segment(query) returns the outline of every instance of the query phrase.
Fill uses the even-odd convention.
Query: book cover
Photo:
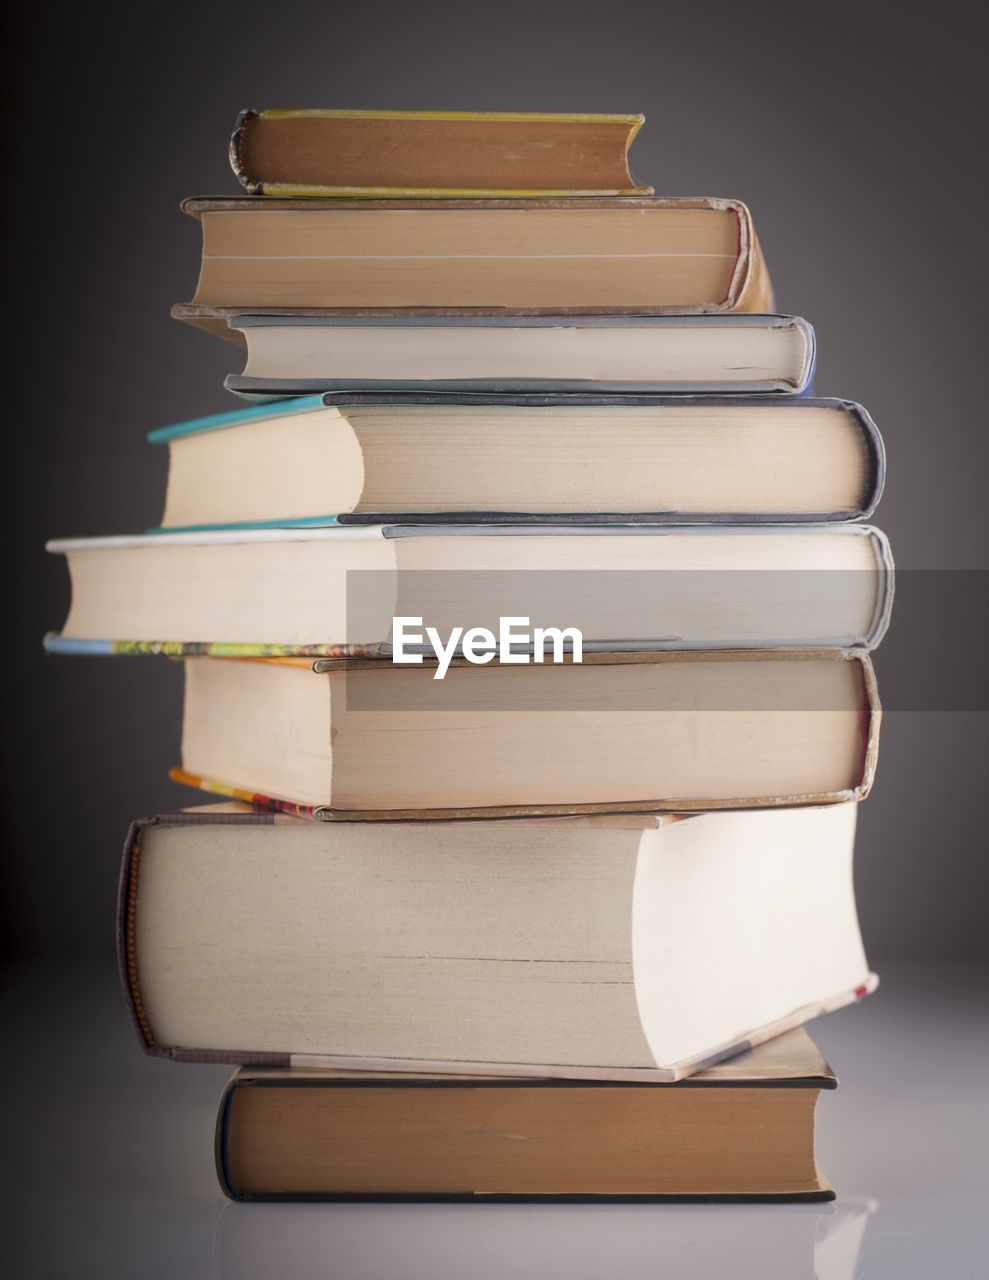
[[[819,1091],[835,1089],[838,1080],[801,1027],[673,1084],[390,1074],[241,1067],[228,1083],[221,1100],[216,1127],[216,1168],[223,1191],[234,1200],[404,1199],[597,1199],[830,1200],[834,1195],[813,1159],[813,1115]],[[761,1149],[757,1168],[752,1160],[753,1142]]]
[[[414,197],[652,195],[652,187],[636,185],[628,169],[627,150],[644,122],[642,114],[347,110],[341,109],[247,109],[239,113],[229,145],[230,166],[248,194],[289,197],[409,198]]]

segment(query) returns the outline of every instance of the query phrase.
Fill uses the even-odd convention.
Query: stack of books
[[[883,488],[883,443],[860,405],[807,395],[815,354],[810,325],[778,314],[748,210],[735,199],[657,199],[630,179],[626,156],[640,116],[276,111],[241,114],[230,148],[234,169],[251,195],[186,202],[204,228],[200,287],[175,315],[247,348],[246,369],[225,382],[248,407],[151,432],[171,458],[162,524],[142,536],[54,542],[72,574],[72,608],[51,652],[168,654],[186,663],[181,780],[225,799],[134,823],[121,876],[120,949],[125,989],[143,1047],[175,1061],[238,1064],[218,1111],[218,1170],[233,1198],[408,1197],[830,1198],[813,1154],[814,1102],[836,1080],[802,1025],[874,988],[858,931],[851,875],[855,816],[875,773],[880,712],[868,650],[883,638],[892,596],[890,547],[868,518]]]

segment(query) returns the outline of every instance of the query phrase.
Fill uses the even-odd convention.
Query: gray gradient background
[[[863,401],[884,432],[889,456],[888,488],[876,518],[890,536],[899,567],[914,570],[989,569],[985,527],[987,442],[983,403],[986,178],[982,156],[982,41],[948,8],[939,24],[910,23],[902,6],[696,3],[305,4],[301,3],[169,4],[140,11],[121,6],[40,7],[22,11],[15,98],[4,119],[11,230],[6,304],[24,348],[5,368],[17,411],[7,414],[11,614],[7,617],[9,758],[5,761],[6,945],[15,952],[108,953],[118,849],[129,818],[190,802],[164,775],[178,759],[181,671],[149,659],[44,660],[39,636],[62,623],[68,596],[64,564],[41,551],[46,537],[141,531],[159,518],[167,456],[143,440],[148,428],[236,406],[220,379],[241,366],[239,350],[168,318],[169,304],[193,295],[200,247],[199,226],[176,209],[183,195],[236,191],[225,148],[236,110],[245,105],[326,105],[644,112],[648,120],[632,149],[633,173],[661,193],[741,196],[751,206],[783,309],[809,317],[819,333],[818,393]],[[909,680],[947,659],[955,687],[946,712],[890,711],[884,726],[878,783],[861,816],[858,875],[863,929],[876,966],[887,956],[985,956],[989,940],[983,908],[988,879],[981,805],[988,717],[967,711],[958,676],[980,676],[982,644],[961,665],[944,652],[945,626],[925,601],[895,617],[877,668],[895,670],[896,707],[939,703],[910,701]]]
[[[750,203],[783,309],[808,316],[819,332],[819,393],[862,400],[878,421],[889,448],[889,486],[877,517],[905,569],[989,569],[985,522],[987,455],[981,378],[985,341],[984,39],[973,6],[912,11],[904,5],[757,3],[304,3],[25,6],[5,79],[4,167],[9,225],[6,305],[17,345],[6,361],[7,568],[3,943],[14,959],[0,992],[7,1047],[4,1129],[13,1181],[7,1198],[19,1275],[214,1276],[215,1242],[253,1211],[224,1206],[209,1169],[209,1132],[224,1070],[145,1061],[132,1042],[110,972],[118,852],[129,819],[191,801],[164,773],[178,759],[181,671],[164,661],[43,660],[39,637],[63,620],[68,594],[63,565],[41,551],[46,537],[139,531],[159,517],[166,456],[143,442],[149,428],[235,406],[219,383],[239,366],[237,350],[168,319],[169,304],[192,296],[199,252],[199,227],[176,210],[183,195],[235,191],[224,148],[237,109],[250,104],[645,112],[648,121],[632,152],[634,173],[662,193],[736,195]],[[814,1033],[842,1072],[843,1089],[822,1103],[822,1161],[842,1194],[880,1198],[858,1275],[979,1275],[985,1065],[986,845],[983,811],[987,723],[957,687],[983,674],[980,643],[960,662],[945,649],[951,625],[916,600],[879,653],[880,680],[898,665],[900,689],[943,660],[956,688],[942,711],[892,710],[884,726],[877,788],[861,812],[857,880],[866,946],[885,983],[875,998],[821,1022]],[[425,1206],[437,1252],[421,1248],[423,1216],[388,1212],[315,1214],[310,1246],[278,1211],[264,1216],[292,1274],[351,1276],[381,1257],[378,1274],[601,1274],[580,1259],[613,1258],[630,1275],[741,1275],[730,1244],[715,1258],[724,1220],[642,1209],[635,1229],[647,1252],[629,1259],[621,1211],[461,1213]],[[668,1232],[686,1231],[712,1269],[669,1270]],[[334,1222],[368,1242],[364,1258],[333,1257]],[[767,1215],[766,1257],[773,1258],[773,1218]]]

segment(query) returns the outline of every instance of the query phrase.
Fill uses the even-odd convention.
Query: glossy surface
[[[839,1091],[821,1097],[818,1126],[819,1160],[840,1196],[835,1206],[533,1205],[233,1205],[222,1199],[213,1174],[211,1141],[216,1106],[227,1068],[181,1066],[144,1058],[134,1043],[111,970],[68,963],[7,971],[0,1008],[6,1041],[4,1098],[9,1220],[5,1251],[18,1275],[252,1280],[269,1276],[369,1280],[523,1276],[597,1280],[609,1274],[653,1280],[731,1276],[735,1280],[849,1280],[853,1277],[952,1280],[983,1275],[988,1256],[982,1229],[986,1193],[989,1033],[987,974],[976,969],[890,968],[877,996],[816,1023],[813,1034],[842,1079]]]

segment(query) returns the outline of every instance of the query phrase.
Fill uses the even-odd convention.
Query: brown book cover
[[[174,306],[172,314],[235,342],[242,339],[225,324],[231,314],[471,315],[772,313],[775,299],[748,208],[736,199],[620,197],[542,199],[422,200],[288,199],[243,196],[186,199],[183,210],[203,223],[203,259],[199,285],[191,303]]]
[[[230,164],[242,187],[250,194],[276,196],[354,196],[399,197],[420,196],[651,195],[652,188],[637,185],[629,172],[627,152],[645,117],[625,114],[311,109],[246,109],[239,114],[229,146]]]
[[[216,1128],[216,1168],[223,1191],[233,1200],[416,1199],[831,1200],[835,1195],[814,1161],[814,1111],[820,1091],[836,1088],[837,1079],[805,1030],[799,1028],[674,1084],[649,1084],[243,1068],[234,1073],[221,1099]]]

